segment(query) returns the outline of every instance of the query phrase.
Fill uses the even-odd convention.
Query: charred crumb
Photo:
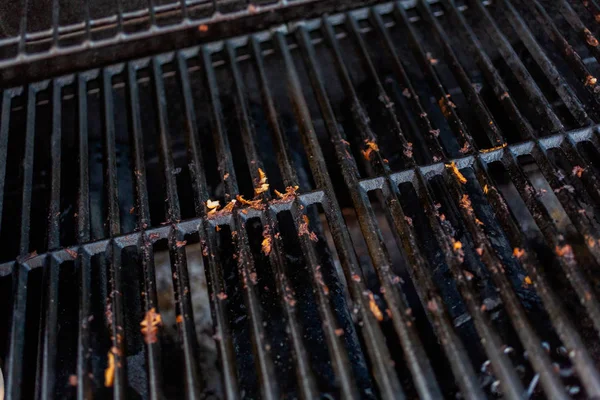
[[[365,142],[366,148],[363,150],[361,152],[366,160],[370,162],[372,155],[373,152],[379,152],[379,148],[376,142],[375,141],[366,139]]]
[[[585,168],[580,167],[582,166],[576,165],[578,166],[574,166],[572,170],[572,175],[574,176],[578,176],[576,177],[581,178],[583,173],[585,170]]]
[[[144,318],[140,324],[141,328],[141,332],[144,336],[144,341],[148,344],[156,343],[158,340],[157,335],[158,329],[162,324],[162,319],[160,314],[156,312],[156,310],[154,307],[147,311]]]

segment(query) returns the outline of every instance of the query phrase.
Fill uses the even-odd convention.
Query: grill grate
[[[501,0],[492,4],[470,0],[464,5],[445,0],[409,7],[392,2],[288,25],[277,29],[144,58],[3,90],[0,120],[0,262],[0,348],[7,398],[91,396],[144,397],[381,398],[600,397],[598,268],[600,262],[598,156],[599,97],[595,2]],[[155,311],[163,320],[155,336],[151,321]],[[222,208],[209,208],[218,199]]]

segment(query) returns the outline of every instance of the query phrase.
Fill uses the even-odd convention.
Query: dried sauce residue
[[[450,169],[457,179],[458,179],[460,183],[464,184],[468,181],[467,180],[457,167],[455,162],[451,162],[450,164],[445,164],[446,168]]]
[[[371,158],[372,152],[378,152],[379,148],[377,144],[373,141],[367,139],[366,141],[365,139],[366,149],[361,151],[365,159],[369,161]]]
[[[259,167],[258,170],[259,178],[257,187],[254,188],[255,196],[257,196],[269,190],[269,185],[267,182],[267,177],[263,170]]]
[[[156,308],[152,308],[146,312],[145,317],[140,324],[141,328],[141,332],[144,336],[144,340],[147,344],[156,343],[158,340],[157,334],[158,332],[158,327],[162,325],[162,319],[160,314],[156,312]]]

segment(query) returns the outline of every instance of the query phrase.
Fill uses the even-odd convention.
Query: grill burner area
[[[305,398],[595,398],[600,396],[600,313],[599,152],[600,94],[597,8],[594,0],[498,0],[491,2],[445,0],[433,3],[389,3],[280,25],[265,31],[91,69],[3,90],[0,119],[0,354],[6,398]]]

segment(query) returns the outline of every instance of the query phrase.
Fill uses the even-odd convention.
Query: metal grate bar
[[[404,8],[396,4],[394,8],[394,15],[401,23],[408,35],[409,43],[425,76],[431,83],[430,85],[434,96],[438,98],[438,103],[451,128],[454,132],[459,148],[459,153],[466,154],[470,154],[476,147],[474,140],[467,128],[462,122],[456,112],[454,103],[451,101],[450,96],[433,67],[431,57],[428,57],[421,45],[414,27],[409,21]],[[456,156],[456,154],[451,155]]]
[[[353,378],[346,353],[343,349],[342,338],[335,333],[338,326],[332,307],[318,279],[318,263],[314,248],[307,235],[301,235],[300,242],[309,265],[312,279],[320,314],[324,324],[323,328],[334,370],[339,382],[341,395],[345,398],[357,398],[356,385]],[[314,134],[314,130],[296,70],[288,48],[285,35],[279,31],[274,33],[274,39],[276,47],[283,59],[287,73],[286,80],[288,91],[288,95],[293,104],[300,131],[305,142],[309,142],[306,138]],[[316,148],[312,146],[307,146],[308,160],[312,163],[311,169],[315,170],[315,161],[319,160],[323,164],[323,155],[315,152]],[[298,233],[299,232],[303,214],[293,205],[291,210]],[[315,178],[317,186],[322,187],[329,183],[317,175]],[[322,166],[317,167],[322,171],[327,170]],[[313,143],[317,143],[316,139]]]
[[[150,225],[150,218],[146,170],[144,160],[144,152],[142,128],[139,103],[139,89],[137,83],[137,68],[130,62],[127,66],[127,82],[129,90],[129,106],[132,123],[132,156],[134,160],[134,171],[136,194],[136,212],[138,219],[138,228],[144,233],[140,238],[138,246],[141,250],[142,265],[144,280],[144,307],[145,315],[158,308],[154,259],[154,252],[151,241],[145,233],[145,229]],[[150,398],[159,399],[163,397],[161,370],[161,346],[160,342],[145,341],[148,361],[148,390]]]
[[[383,271],[389,270],[389,261],[384,249],[378,244],[382,242],[381,234],[375,223],[365,194],[362,190],[357,179],[358,174],[355,166],[346,156],[348,150],[344,145],[344,139],[337,127],[334,114],[325,92],[323,81],[318,70],[313,49],[308,39],[306,31],[301,38],[300,45],[304,52],[308,65],[311,81],[321,107],[321,111],[326,121],[329,133],[332,137],[338,159],[342,164],[342,171],[344,178],[350,189],[356,209],[359,214],[365,215],[363,232],[369,232],[364,235],[376,268],[382,276],[381,282],[385,290],[385,296],[393,316],[394,327],[402,343],[409,366],[417,385],[417,389],[422,396],[439,397],[440,393],[433,377],[433,372],[419,340],[416,336],[410,320],[408,309],[402,295],[396,294],[394,279]],[[344,89],[351,93],[353,89],[343,63],[337,56],[339,52],[334,50],[336,64],[342,72],[343,81],[351,86]],[[335,38],[331,37],[330,46],[335,49],[336,45]],[[354,111],[359,112],[360,105],[355,103]],[[347,282],[356,281],[356,277],[352,276]],[[356,275],[360,279],[361,274]],[[369,307],[365,303],[364,308]]]
[[[197,365],[193,344],[196,337],[195,327],[193,323],[193,308],[189,291],[190,283],[187,265],[187,258],[185,248],[184,233],[173,227],[169,232],[168,238],[170,259],[173,273],[173,283],[177,315],[182,316],[179,326],[182,337],[182,348],[185,355],[185,376],[186,390],[189,395],[195,394],[200,387]],[[156,106],[158,115],[160,159],[163,167],[166,190],[166,212],[167,222],[172,223],[178,222],[181,218],[181,214],[177,186],[174,178],[175,167],[171,150],[170,131],[168,124],[168,117],[167,102],[160,60],[156,56],[150,61],[155,92]]]
[[[530,1],[520,1],[533,12],[539,24],[546,34],[553,42],[564,58],[578,77],[580,81],[598,104],[600,100],[600,91],[597,84],[588,77],[593,77],[592,73],[583,62],[580,56],[577,52],[568,42],[564,37],[552,19],[540,3],[536,0]]]
[[[600,5],[594,0],[582,0],[583,5],[587,8],[590,13],[594,18],[594,19],[597,23],[600,22]]]
[[[294,308],[293,295],[290,291],[290,283],[284,269],[285,261],[285,252],[280,241],[276,240],[274,249],[269,255],[269,259],[277,277],[277,288],[279,297],[283,299],[282,303],[291,340],[294,356],[294,365],[300,392],[303,398],[312,398],[317,392],[314,375],[311,370],[306,350],[301,338],[302,330]],[[250,39],[251,51],[261,90],[261,96],[266,106],[271,132],[283,181],[286,186],[295,187],[298,182],[295,170],[292,165],[287,144],[280,128],[280,124],[274,104],[271,92],[268,86],[264,66],[264,62],[259,41],[253,35]],[[276,214],[268,208],[262,225],[271,226],[273,238],[280,233]],[[253,154],[250,160],[259,160],[258,154]]]
[[[517,33],[548,79],[553,85],[555,89],[573,116],[581,126],[589,125],[591,121],[586,112],[583,105],[577,97],[573,90],[564,79],[563,75],[559,72],[554,64],[545,53],[528,27],[523,19],[512,5],[509,0],[503,0],[504,13]],[[596,113],[593,109],[589,112]],[[598,118],[595,113],[593,118]]]
[[[598,41],[593,34],[584,24],[569,4],[564,0],[559,0],[557,6],[561,13],[574,30],[579,34],[591,54],[600,62],[600,49],[598,49]]]

